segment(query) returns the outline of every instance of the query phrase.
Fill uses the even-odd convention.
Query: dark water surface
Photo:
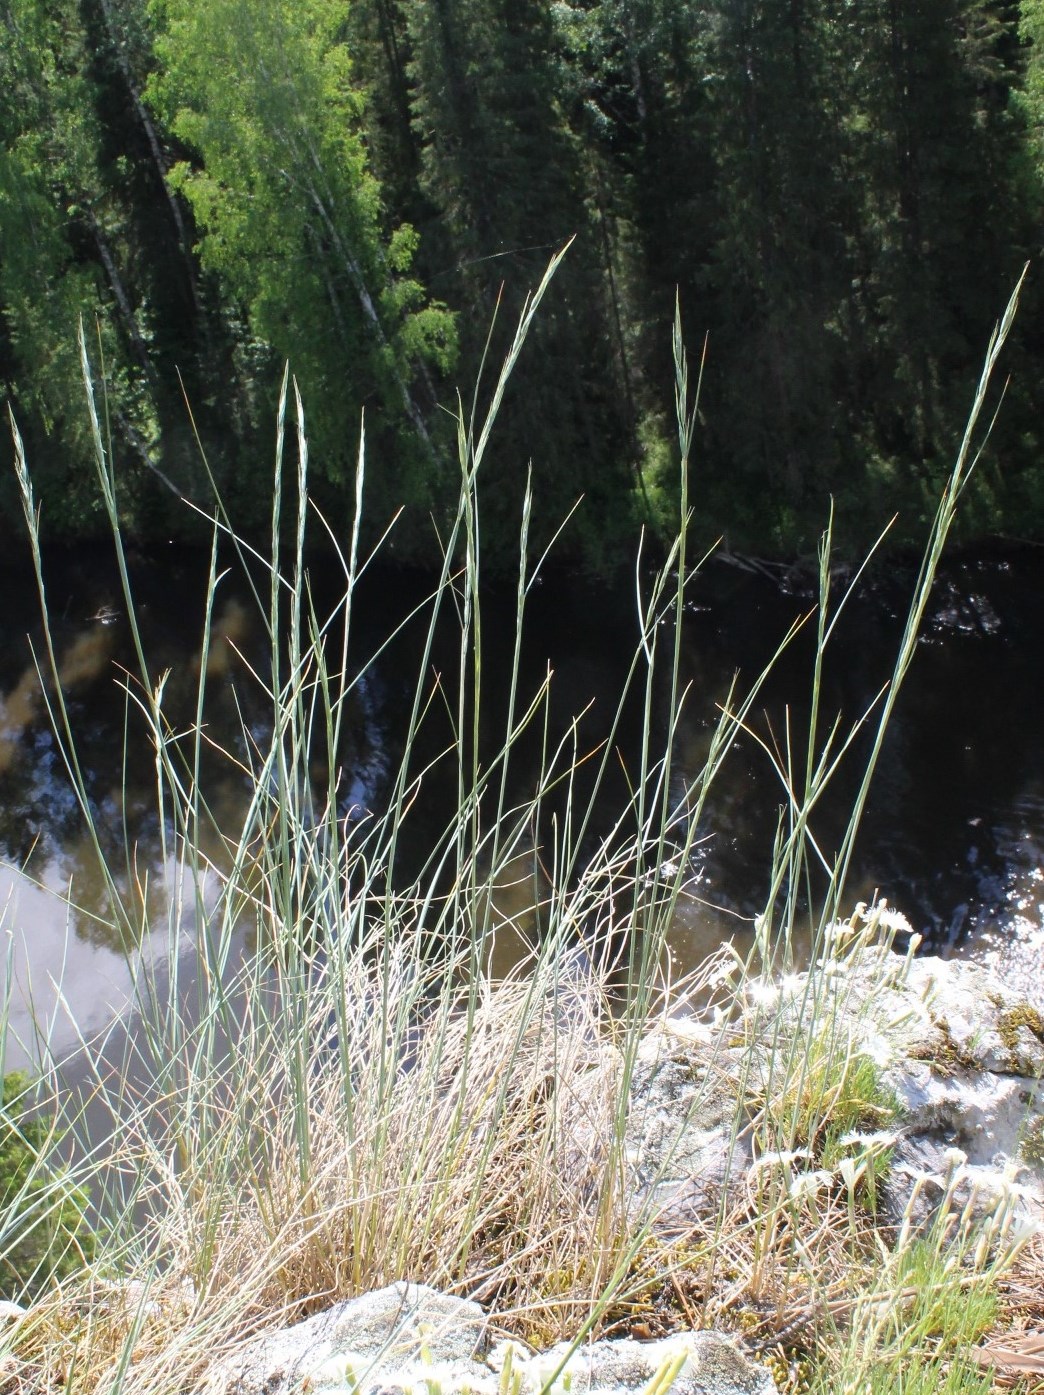
[[[38,1052],[41,1033],[59,1055],[126,1012],[143,965],[159,969],[168,950],[162,843],[154,812],[155,766],[128,672],[136,671],[120,591],[107,556],[86,551],[47,562],[56,652],[92,806],[126,879],[149,880],[158,915],[138,945],[113,942],[94,854],[51,727],[30,645],[42,656],[38,600],[29,574],[14,568],[0,576],[0,921],[6,951],[0,972],[11,1001],[7,1069]],[[970,954],[995,964],[1016,980],[1044,972],[1044,551],[956,557],[946,564],[886,745],[850,882],[851,900],[883,892],[937,952]],[[673,932],[674,957],[687,967],[729,935],[745,948],[754,916],[764,908],[770,856],[783,792],[767,756],[753,735],[742,737],[715,786],[699,829],[697,894],[680,909]],[[691,687],[676,740],[679,787],[702,766],[720,704],[737,670],[742,687],[758,674],[790,625],[813,605],[811,590],[712,561],[693,586],[685,624],[682,677]],[[582,738],[594,748],[607,729],[637,638],[634,584],[612,590],[550,575],[533,591],[524,657],[523,698],[552,670],[552,727],[589,706]],[[824,682],[824,731],[837,713],[848,723],[864,710],[890,674],[916,569],[890,561],[858,592],[839,627]],[[206,558],[173,553],[133,560],[134,583],[152,672],[168,671],[165,704],[190,716],[199,674]],[[344,806],[378,807],[398,754],[417,674],[420,630],[390,648],[358,692],[342,762]],[[264,664],[264,628],[249,588],[228,578],[219,585],[208,673],[208,732],[234,750],[243,724],[263,743],[270,728],[269,703],[247,663]],[[812,646],[802,638],[785,653],[751,720],[756,734],[769,743],[803,727],[808,708]],[[424,591],[414,578],[391,572],[372,575],[359,600],[356,656],[367,655]],[[483,613],[485,693],[499,711],[507,690],[513,634],[513,596],[490,596]],[[211,799],[232,828],[248,800],[248,779],[225,760],[206,772]],[[858,774],[858,742],[850,767],[814,827],[826,855],[835,853]],[[605,791],[606,819],[637,763],[641,724],[636,707],[618,732],[620,784]],[[416,827],[441,826],[452,789],[434,776]],[[313,569],[318,604],[333,603],[334,570],[319,562]],[[433,655],[432,669],[450,676],[457,660],[449,641]],[[191,971],[195,927],[186,920],[179,953]],[[523,751],[516,775],[521,796],[536,770]],[[126,837],[135,852],[129,865],[121,851]]]

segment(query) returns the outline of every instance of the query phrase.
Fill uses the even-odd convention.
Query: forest
[[[809,553],[833,499],[841,546],[863,547],[895,513],[897,541],[915,536],[952,462],[990,331],[1026,261],[1031,264],[1003,408],[965,502],[963,537],[1018,540],[1044,537],[1039,394],[1044,358],[1038,254],[1044,205],[1044,0],[293,0],[3,0],[0,57],[0,379],[30,453],[49,536],[88,537],[101,525],[76,330],[81,319],[129,529],[145,542],[193,528],[179,495],[209,512],[214,484],[239,527],[260,526],[269,509],[276,397],[287,361],[305,402],[313,494],[335,537],[348,528],[362,421],[366,438],[366,518],[375,537],[399,514],[391,545],[403,561],[430,565],[459,492],[457,432],[483,405],[521,312],[553,255],[569,243],[512,381],[480,482],[484,542],[493,557],[517,535],[523,493],[532,478],[535,548],[563,524],[563,553],[594,572],[631,558],[640,529],[654,537],[675,527],[678,487],[670,340],[676,302],[702,379],[692,497],[697,536],[770,557]],[[10,468],[0,478],[0,531],[13,535],[21,518]]]

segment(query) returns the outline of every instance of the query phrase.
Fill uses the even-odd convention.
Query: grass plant
[[[986,1328],[995,1278],[1009,1254],[1007,1211],[980,1220],[944,1205],[930,1234],[902,1227],[886,1246],[872,1213],[895,1107],[852,1042],[844,966],[869,944],[888,943],[892,925],[881,906],[845,915],[845,878],[873,770],[915,643],[936,568],[973,462],[988,384],[1015,311],[1016,293],[992,342],[964,441],[939,509],[892,676],[873,709],[846,731],[820,710],[822,665],[853,584],[833,602],[829,527],[821,550],[810,727],[767,747],[785,800],[753,952],[744,962],[726,950],[682,983],[671,982],[664,947],[676,904],[691,891],[691,854],[705,804],[776,660],[723,705],[703,768],[680,789],[672,742],[686,702],[679,661],[686,596],[696,569],[687,547],[696,401],[678,324],[674,350],[682,503],[678,538],[659,570],[636,569],[637,644],[607,740],[590,748],[580,713],[562,734],[549,721],[550,678],[528,695],[518,677],[528,601],[544,560],[529,558],[530,492],[520,521],[513,673],[507,693],[491,693],[483,665],[482,521],[478,481],[503,391],[557,263],[553,263],[524,313],[486,410],[459,411],[460,504],[443,537],[443,570],[409,625],[420,634],[418,673],[399,763],[381,812],[357,818],[339,807],[338,762],[356,693],[383,652],[358,653],[352,612],[372,557],[359,552],[366,437],[360,440],[354,525],[345,541],[327,530],[343,571],[343,599],[332,616],[316,611],[308,579],[308,450],[302,402],[286,377],[279,403],[270,556],[253,555],[216,505],[197,687],[188,724],[169,709],[168,676],[150,668],[120,529],[116,480],[81,335],[91,432],[139,666],[124,686],[154,748],[160,868],[112,865],[93,817],[51,634],[37,510],[21,440],[13,428],[19,475],[42,603],[45,650],[37,657],[52,719],[108,887],[110,919],[130,946],[166,914],[170,949],[163,968],[138,972],[138,1030],[116,1063],[106,1041],[83,1043],[95,1077],[75,1100],[62,1087],[64,1061],[43,1056],[42,1074],[67,1131],[82,1133],[86,1102],[112,1119],[113,1137],[76,1157],[73,1182],[93,1193],[98,1250],[75,1276],[57,1275],[20,1320],[0,1330],[0,1379],[68,1393],[190,1390],[210,1364],[268,1326],[402,1277],[429,1282],[494,1306],[500,1326],[538,1343],[649,1324],[726,1322],[777,1354],[782,1381],[823,1390],[981,1390],[982,1371],[957,1376],[952,1354]],[[755,1204],[729,1202],[684,1237],[657,1233],[655,1203],[634,1207],[625,1152],[629,1091],[649,1027],[708,998],[717,1002],[720,1045],[742,1042],[741,1093],[757,1114]],[[235,827],[223,822],[207,791],[209,650],[228,551],[242,559],[269,639],[269,666],[244,677],[264,689],[271,716],[265,738],[248,722],[226,757],[250,780],[249,808]],[[436,706],[449,719],[457,804],[419,866],[404,872],[403,836],[436,771],[421,737]],[[871,750],[839,857],[827,860],[812,834],[815,809],[845,756],[871,722]],[[540,927],[526,959],[502,979],[488,970],[501,916],[496,888],[522,880],[533,889],[528,924]],[[604,804],[626,704],[642,704],[644,739],[629,799],[606,820]],[[749,990],[793,969],[809,939],[813,968],[787,1013]],[[436,634],[450,618],[458,637],[455,681],[432,678]],[[524,799],[513,794],[519,747],[536,733],[542,758]],[[182,982],[184,937],[195,939],[197,970]],[[481,737],[496,711],[501,735],[492,752]],[[807,1335],[786,1355],[796,1318]],[[331,753],[318,780],[311,756]]]

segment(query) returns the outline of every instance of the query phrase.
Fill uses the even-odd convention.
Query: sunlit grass
[[[168,975],[138,975],[139,1024],[119,1070],[101,1054],[89,1089],[72,1103],[62,1092],[62,1061],[41,1062],[62,1128],[81,1133],[86,1100],[111,1118],[114,1138],[77,1162],[69,1185],[90,1187],[97,1217],[97,1252],[75,1277],[31,1275],[29,1314],[0,1333],[11,1369],[42,1386],[94,1392],[190,1389],[209,1363],[264,1327],[399,1278],[418,1278],[494,1306],[500,1325],[540,1343],[611,1329],[657,1312],[663,1322],[723,1323],[751,1331],[765,1351],[799,1311],[810,1336],[804,1377],[825,1390],[903,1390],[892,1377],[906,1363],[929,1372],[985,1328],[1011,1214],[954,1217],[945,1205],[928,1237],[911,1226],[886,1239],[873,1214],[895,1108],[851,1032],[865,1005],[844,992],[846,963],[892,937],[882,910],[848,913],[844,884],[866,794],[973,455],[985,389],[1014,314],[1015,297],[992,344],[967,432],[933,529],[893,673],[873,711],[847,730],[820,709],[822,666],[847,595],[832,599],[829,528],[822,546],[810,726],[771,752],[785,804],[750,959],[723,953],[681,983],[669,981],[665,944],[677,903],[691,891],[693,845],[708,796],[793,628],[749,689],[728,695],[699,773],[682,783],[672,744],[688,694],[679,678],[685,599],[696,568],[688,552],[689,474],[697,412],[679,326],[674,331],[682,506],[677,540],[659,570],[636,569],[635,653],[607,740],[591,749],[581,714],[561,733],[549,721],[549,681],[525,694],[518,679],[528,600],[543,561],[529,558],[530,493],[520,520],[513,669],[507,693],[491,692],[483,666],[482,519],[477,481],[504,388],[555,264],[522,319],[487,412],[459,418],[460,505],[442,536],[444,564],[427,600],[407,622],[421,637],[417,682],[383,812],[357,819],[339,809],[338,761],[354,692],[381,655],[356,653],[352,614],[370,558],[359,554],[366,443],[360,442],[355,526],[338,544],[344,597],[333,617],[316,613],[307,580],[307,438],[301,401],[286,379],[279,408],[271,549],[255,599],[270,640],[268,668],[253,675],[270,697],[270,736],[245,727],[229,758],[250,776],[250,807],[233,828],[216,815],[204,779],[209,684],[220,676],[208,661],[221,587],[219,556],[248,551],[217,507],[193,719],[187,730],[167,713],[166,675],[150,670],[121,539],[112,466],[93,396],[89,403],[102,493],[110,519],[139,668],[125,686],[153,741],[170,947]],[[626,1152],[630,1092],[646,1035],[685,1007],[711,1001],[718,1012],[707,1048],[712,1065],[738,1044],[736,1130],[752,1117],[753,1181],[679,1236],[659,1233],[655,1187],[637,1205]],[[17,429],[17,461],[43,606],[45,693],[108,889],[111,921],[128,945],[155,923],[155,889],[117,875],[92,816],[50,631],[36,505]],[[435,705],[453,734],[438,762],[454,771],[456,805],[416,868],[404,869],[403,835],[434,774],[422,737]],[[811,834],[815,809],[858,733],[873,722],[871,752],[838,859],[827,862]],[[490,973],[505,883],[530,896],[531,951],[506,977]],[[645,738],[624,805],[605,811],[624,709],[639,701]],[[788,1012],[755,978],[795,969],[796,946],[810,941],[812,966]],[[436,634],[450,620],[458,637],[454,682],[432,681]],[[522,799],[514,772],[521,743],[536,733],[542,757]],[[195,981],[182,984],[178,947],[187,931],[198,941]],[[318,781],[310,758],[317,748],[333,755]],[[500,742],[479,740],[496,723]]]

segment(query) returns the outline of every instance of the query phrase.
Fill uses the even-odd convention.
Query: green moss
[[[998,1021],[998,1031],[1002,1041],[1009,1050],[1017,1049],[1019,1041],[1019,1033],[1024,1028],[1028,1029],[1037,1040],[1044,1045],[1044,1018],[1039,1011],[1027,1002],[1021,1002],[1001,1014]]]
[[[952,1034],[948,1021],[944,1018],[931,1015],[932,1024],[940,1034],[941,1040],[920,1045],[911,1049],[909,1054],[912,1059],[922,1060],[933,1066],[944,1074],[953,1074],[960,1070],[981,1070],[981,1062],[958,1042]]]
[[[815,1372],[813,1362],[804,1352],[780,1347],[772,1350],[760,1357],[763,1364],[768,1367],[775,1381],[780,1395],[802,1395],[811,1390]]]

